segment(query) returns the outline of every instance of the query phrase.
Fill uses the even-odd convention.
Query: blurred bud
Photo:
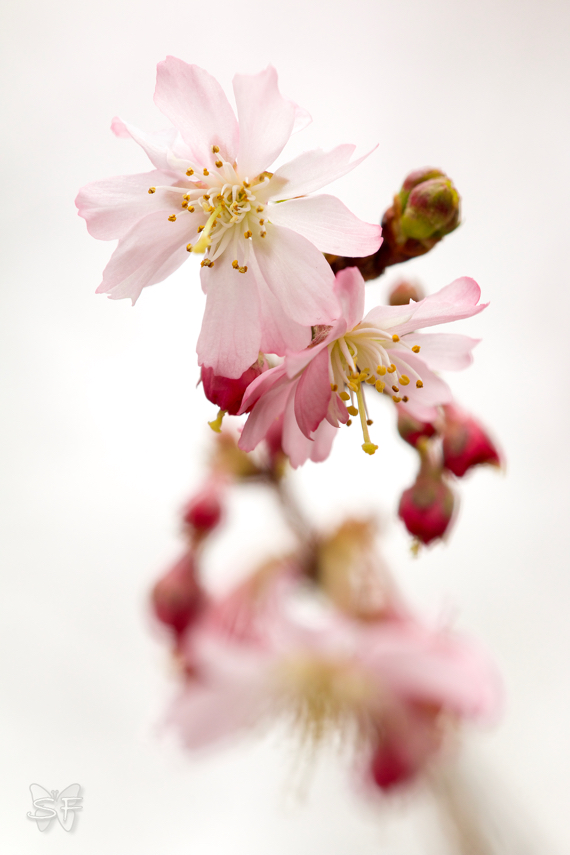
[[[479,423],[470,415],[453,406],[445,406],[444,410],[445,416],[445,424],[443,432],[443,461],[445,468],[458,477],[462,477],[468,470],[477,465],[487,464],[497,466],[501,466],[501,460],[497,448]]]
[[[428,439],[436,433],[436,428],[431,422],[422,422],[414,418],[401,407],[397,407],[398,415],[397,428],[401,438],[413,447],[417,448],[420,439]]]
[[[412,782],[426,767],[428,763],[440,749],[442,744],[443,732],[439,723],[437,710],[423,709],[417,705],[412,704],[401,709],[397,719],[385,721],[381,740],[377,746],[371,762],[370,770],[373,781],[382,790],[389,791],[396,787]]]
[[[202,366],[201,370],[201,378],[206,398],[222,410],[232,415],[236,415],[240,409],[244,393],[251,382],[265,370],[267,364],[264,357],[260,355],[260,358],[238,378],[233,379],[214,374],[213,368]]]
[[[404,784],[414,777],[416,771],[407,756],[402,745],[390,740],[384,740],[377,749],[372,759],[370,771],[374,782],[380,789],[387,791],[400,785]]]
[[[222,487],[219,480],[212,478],[206,484],[202,490],[188,502],[183,512],[183,521],[197,534],[203,536],[214,530],[221,520],[223,512],[223,508],[221,499]]]
[[[221,476],[226,476],[232,479],[243,480],[260,476],[261,471],[248,454],[240,449],[234,436],[229,432],[222,432],[216,438],[211,463],[213,470]]]
[[[460,197],[452,182],[445,174],[437,170],[427,168],[413,172],[405,180],[399,195],[401,210],[399,225],[403,237],[421,241],[439,240],[459,226],[460,210]]]
[[[403,280],[392,287],[389,296],[389,305],[393,306],[408,305],[411,300],[418,302],[426,296],[420,285]]]
[[[443,479],[441,471],[424,459],[421,468],[414,485],[405,491],[401,497],[398,512],[408,531],[422,543],[427,544],[442,537],[450,525],[453,513],[455,501],[453,492]]]
[[[202,593],[196,579],[194,561],[191,553],[186,553],[176,562],[163,578],[156,583],[151,594],[152,607],[156,616],[160,622],[172,628],[176,635],[180,635],[197,615],[202,599]]]

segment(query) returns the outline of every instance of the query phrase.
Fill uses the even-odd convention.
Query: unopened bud
[[[442,537],[448,529],[452,519],[455,501],[453,492],[443,479],[440,472],[435,468],[423,464],[414,485],[402,493],[399,505],[398,514],[404,523],[408,531],[422,543],[427,544]]]
[[[475,466],[484,464],[498,466],[502,465],[498,450],[481,425],[470,415],[455,407],[447,406],[443,409],[445,413],[445,424],[443,432],[443,461],[445,468],[458,477],[463,477],[468,470]]]
[[[163,578],[156,583],[151,595],[152,606],[155,614],[160,622],[172,628],[176,635],[180,635],[197,615],[202,599],[202,593],[196,579],[194,563],[191,553],[186,553],[176,562]]]
[[[222,410],[232,415],[236,415],[239,411],[245,391],[250,384],[265,368],[266,364],[264,358],[260,358],[238,378],[234,379],[215,374],[213,369],[203,365],[201,369],[201,378],[206,398]]]
[[[408,305],[411,301],[418,302],[424,298],[425,294],[420,285],[406,281],[402,281],[393,286],[389,294],[389,305],[393,306]]]
[[[428,439],[436,433],[436,429],[431,422],[423,422],[416,419],[404,410],[403,405],[398,408],[398,415],[397,428],[400,435],[404,440],[414,448],[418,448],[418,442],[422,439]]]
[[[388,791],[409,781],[415,776],[416,770],[400,744],[400,747],[394,740],[386,740],[377,749],[372,759],[370,770],[374,782],[381,790]]]
[[[440,170],[429,168],[413,171],[405,180],[398,196],[401,208],[399,225],[403,238],[421,241],[437,241],[452,231],[459,225],[460,215],[460,197],[451,180]]]
[[[183,512],[183,520],[193,531],[202,536],[214,530],[221,521],[223,510],[221,499],[221,488],[218,482],[212,480],[194,497],[187,504]]]

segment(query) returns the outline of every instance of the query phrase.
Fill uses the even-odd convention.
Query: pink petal
[[[330,453],[333,441],[336,435],[336,428],[332,427],[326,420],[321,423],[315,432],[313,440],[307,438],[301,431],[297,422],[292,397],[285,410],[282,439],[282,446],[289,459],[291,466],[296,469],[310,459],[317,463],[326,459]]]
[[[311,330],[309,326],[300,324],[290,318],[284,313],[280,304],[269,288],[264,278],[254,253],[250,253],[248,264],[254,275],[257,283],[260,303],[260,320],[262,332],[260,350],[265,353],[271,353],[283,356],[290,350],[301,350],[308,346],[311,340]]]
[[[478,344],[480,340],[461,335],[444,333],[438,334],[430,334],[412,333],[405,340],[411,344],[418,344],[421,348],[421,357],[433,370],[460,370],[469,366],[473,361],[472,350]]]
[[[231,162],[235,160],[238,146],[239,132],[235,116],[228,100],[218,82],[206,71],[195,65],[191,65],[169,55],[164,61],[157,65],[157,80],[154,99],[157,106],[179,130],[197,160],[204,164],[213,164],[217,158],[212,151],[212,146],[217,145],[223,158]]]
[[[312,434],[326,417],[330,402],[331,394],[329,371],[329,356],[328,351],[322,350],[302,374],[297,386],[294,405],[295,416],[300,430],[307,438],[312,439]]]
[[[319,426],[315,432],[313,438],[313,442],[310,455],[310,459],[314,462],[321,462],[328,458],[331,451],[332,445],[334,440],[337,435],[338,428],[330,425],[328,421],[324,420]]]
[[[312,121],[312,117],[309,112],[291,100],[291,102],[295,111],[294,123],[292,132],[293,134],[305,129]]]
[[[316,197],[292,199],[270,207],[269,215],[272,223],[287,227],[304,236],[322,252],[358,257],[366,256],[375,252],[382,243],[382,226],[365,223],[357,218],[342,202],[335,197],[327,195],[314,196]]]
[[[180,266],[187,258],[186,244],[189,236],[187,222],[179,218],[174,222],[170,222],[164,212],[155,212],[139,221],[120,241],[104,271],[102,284],[97,288],[97,293],[108,293],[112,299],[130,298],[135,303],[144,287],[160,282]]]
[[[177,136],[176,128],[170,128],[155,132],[144,132],[114,116],[111,124],[111,128],[117,137],[123,138],[130,137],[141,146],[154,166],[158,169],[167,172],[172,171],[167,158],[169,150],[174,146]]]
[[[403,352],[400,358],[398,350],[391,350],[390,355],[398,370],[398,375],[405,374],[410,375],[411,383],[405,387],[400,386],[399,396],[406,395],[409,399],[405,406],[408,413],[416,415],[416,401],[420,408],[432,408],[451,401],[452,395],[448,385],[442,378],[432,372],[426,363],[419,357],[408,352]],[[422,378],[423,388],[416,388],[414,376],[408,370],[408,366]]]
[[[159,210],[166,210],[170,213],[173,206],[162,194],[149,194],[148,189],[152,186],[172,183],[172,177],[156,170],[146,173],[115,177],[91,183],[81,189],[75,201],[79,215],[85,219],[89,233],[97,239],[110,240],[121,238],[139,221],[149,214]]]
[[[295,105],[281,95],[278,88],[277,73],[271,65],[256,75],[235,75],[233,83],[239,121],[239,153],[237,159],[240,175],[251,179],[266,169],[279,155],[290,137],[295,123]]]
[[[202,268],[201,277],[207,296],[205,311],[197,348],[199,364],[213,368],[215,373],[231,379],[240,377],[258,358],[261,334],[258,291],[252,271],[240,274],[222,257],[210,268]]]
[[[270,184],[271,199],[280,199],[306,195],[316,191],[351,171],[372,153],[376,147],[366,154],[352,162],[349,161],[357,146],[345,144],[337,147],[329,152],[325,152],[321,149],[305,152],[276,170]]]
[[[398,333],[402,335],[413,330],[470,317],[479,313],[487,307],[488,303],[477,305],[481,293],[478,285],[472,278],[462,277],[439,291],[416,304],[412,316],[409,321],[398,328]]]
[[[342,316],[346,323],[346,330],[351,330],[361,322],[364,313],[365,293],[365,282],[359,270],[355,267],[349,267],[342,270],[336,275],[334,289],[342,310]]]
[[[283,377],[278,377],[274,385],[259,398],[248,418],[244,427],[238,444],[241,449],[247,452],[252,451],[266,435],[276,419],[280,417],[285,410],[289,399],[292,399],[296,382]]]
[[[338,314],[338,304],[333,290],[334,276],[329,265],[317,248],[302,236],[286,228],[269,225],[266,241],[257,240],[254,246],[255,255],[263,276],[282,309],[288,316],[301,325],[329,324]]]

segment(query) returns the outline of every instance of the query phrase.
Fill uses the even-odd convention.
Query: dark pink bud
[[[154,586],[151,596],[151,600],[154,612],[159,621],[173,629],[176,635],[180,635],[197,615],[202,598],[202,593],[196,579],[194,562],[191,554],[186,552]]]
[[[221,500],[221,486],[213,480],[207,484],[198,494],[189,501],[183,512],[183,521],[197,533],[203,535],[210,533],[220,523],[223,513],[223,506]]]
[[[500,455],[496,447],[480,424],[470,415],[455,407],[447,406],[445,410],[445,426],[443,432],[443,459],[445,468],[458,477],[462,477],[472,467],[485,464],[497,466],[501,465]]]
[[[387,791],[397,786],[405,783],[415,776],[416,771],[402,745],[398,745],[395,740],[389,739],[384,741],[377,749],[373,757],[370,769],[374,783],[383,790]]]
[[[436,429],[432,423],[428,422],[422,422],[414,418],[405,411],[402,406],[398,408],[398,417],[397,428],[400,435],[406,442],[415,448],[417,448],[419,440],[423,438],[428,439],[436,433]]]
[[[206,398],[220,409],[232,415],[236,415],[239,411],[245,391],[251,382],[264,370],[265,360],[258,360],[237,379],[228,378],[215,374],[211,367],[201,366],[201,378]]]
[[[418,302],[425,297],[424,292],[420,285],[403,280],[393,286],[389,294],[389,304],[393,306],[408,305],[411,300]]]
[[[398,512],[408,531],[424,544],[428,544],[444,535],[450,524],[453,514],[455,499],[452,491],[442,478],[440,473],[434,468],[423,466],[413,486],[406,490],[401,496]]]

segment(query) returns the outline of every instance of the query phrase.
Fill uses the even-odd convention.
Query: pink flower
[[[444,409],[444,426],[442,431],[443,441],[442,447],[444,467],[458,477],[462,477],[473,467],[479,465],[485,465],[501,466],[501,459],[498,449],[480,423],[471,415],[452,405],[447,405]]]
[[[391,396],[395,403],[403,403],[411,415],[424,422],[437,417],[437,406],[452,400],[449,387],[432,369],[462,369],[472,362],[471,351],[478,341],[465,336],[441,333],[421,334],[415,331],[421,328],[469,317],[482,311],[486,305],[479,305],[480,289],[474,280],[463,277],[423,300],[403,306],[377,306],[364,317],[364,280],[356,268],[346,268],[337,275],[334,288],[343,312],[334,325],[317,327],[311,344],[302,351],[288,354],[283,364],[264,373],[251,384],[244,396],[241,413],[251,410],[239,443],[242,450],[251,451],[263,439],[275,419],[284,414],[283,447],[295,468],[310,456],[313,460],[322,460],[329,454],[336,428],[343,424],[351,424],[350,416],[360,416],[364,440],[362,449],[371,455],[379,448],[371,442],[368,429],[372,423],[368,415],[363,390],[365,385]]]
[[[335,731],[361,745],[364,740],[372,750],[389,727],[393,733],[399,720],[414,728],[414,711],[429,707],[433,718],[440,715],[461,719],[486,719],[497,713],[498,689],[496,674],[483,656],[468,642],[449,632],[426,627],[408,614],[374,622],[357,622],[326,608],[308,618],[296,608],[292,585],[279,581],[261,605],[258,601],[247,611],[243,590],[229,599],[241,620],[226,611],[227,630],[218,620],[195,625],[186,645],[183,641],[181,651],[195,667],[196,680],[188,681],[169,716],[189,748],[198,748],[247,728],[284,717],[294,725],[303,741],[318,741]],[[425,741],[421,733],[416,751],[425,749]]]
[[[325,154],[321,149],[304,153],[271,173],[266,170],[281,153],[291,134],[309,123],[309,115],[279,93],[276,72],[271,66],[256,75],[238,75],[233,79],[239,124],[220,84],[203,69],[170,56],[158,65],[155,103],[175,127],[159,133],[143,133],[115,118],[112,128],[118,136],[130,136],[143,147],[155,168],[153,172],[110,179],[85,186],[75,201],[93,236],[105,240],[120,239],[97,290],[115,299],[129,297],[135,302],[144,287],[164,280],[192,253],[204,254],[201,273],[202,287],[208,296],[198,348],[199,363],[228,378],[239,378],[258,357],[259,351],[284,354],[287,349],[300,350],[310,342],[310,325],[331,323],[339,311],[332,288],[334,278],[322,252],[360,257],[375,252],[381,242],[381,227],[362,222],[333,196],[306,196],[353,169],[363,158],[349,162],[355,146],[342,145]]]

